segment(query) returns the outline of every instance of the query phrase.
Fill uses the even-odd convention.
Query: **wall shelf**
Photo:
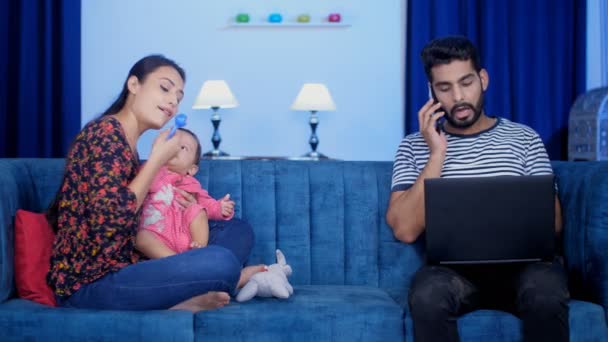
[[[331,28],[329,27],[337,28],[341,28],[350,27],[352,24],[342,22],[338,23],[301,23],[294,22],[290,23],[232,23],[227,26],[233,28],[291,28],[295,27],[302,28]]]

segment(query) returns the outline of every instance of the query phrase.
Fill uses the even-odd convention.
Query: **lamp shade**
[[[225,81],[223,80],[206,80],[203,84],[192,108],[195,109],[206,109],[215,107],[224,108],[232,108],[238,106],[238,102]]]
[[[319,111],[333,111],[337,109],[331,96],[329,91],[325,85],[320,83],[305,83],[302,87],[291,107],[292,110]]]

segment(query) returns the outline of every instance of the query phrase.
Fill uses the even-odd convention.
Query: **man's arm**
[[[391,193],[389,204],[386,215],[387,224],[392,228],[395,238],[403,242],[410,243],[414,242],[423,231],[425,227],[424,194],[424,179],[429,178],[436,178],[440,177],[445,156],[441,154],[431,154],[428,162],[425,167],[412,186],[407,191],[396,191]]]
[[[530,129],[526,130],[529,142],[526,148],[526,158],[525,162],[527,175],[544,175],[553,173],[553,171],[545,146],[537,132]],[[561,207],[557,193],[555,196],[555,231],[557,236],[561,235],[562,225],[562,216]]]
[[[558,197],[556,194],[555,199],[555,231],[557,236],[560,236],[562,231],[562,214],[561,205]]]
[[[443,112],[434,113],[440,108],[441,102],[434,103],[434,99],[429,99],[418,112],[419,125],[420,131],[429,149],[429,158],[426,165],[413,184],[407,191],[396,191],[391,194],[387,211],[386,218],[388,225],[392,228],[395,238],[403,242],[410,243],[414,242],[422,232],[425,226],[424,209],[424,179],[429,178],[437,178],[441,176],[441,172],[446,155],[447,147],[447,138],[443,132],[439,133],[436,129],[437,121],[446,114]],[[404,156],[404,159],[413,158],[410,148],[410,156]]]

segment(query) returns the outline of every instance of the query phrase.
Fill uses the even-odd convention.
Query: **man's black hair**
[[[425,72],[429,81],[432,81],[431,69],[435,66],[442,64],[448,64],[455,60],[465,61],[469,60],[472,62],[474,69],[478,72],[482,69],[479,55],[475,46],[469,39],[463,36],[447,36],[445,37],[437,38],[431,41],[423,48],[420,56],[423,63]]]

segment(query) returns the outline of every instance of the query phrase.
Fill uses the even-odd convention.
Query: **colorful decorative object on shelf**
[[[311,18],[310,19],[310,15],[306,14],[302,14],[297,17],[297,22],[300,23],[309,23]]]
[[[250,21],[250,17],[249,14],[245,13],[239,13],[236,17],[236,22],[239,23],[247,23]]]
[[[332,23],[339,23],[341,20],[341,15],[338,13],[330,13],[328,17],[328,21]]]
[[[260,16],[251,12],[246,12],[246,8],[240,12],[236,12],[233,18],[231,18],[228,27],[251,28],[262,28],[269,27],[274,28],[291,27],[310,28],[331,27],[335,28],[346,27],[350,27],[351,24],[342,20],[342,13],[334,12],[318,15],[307,12],[300,12],[295,15],[276,12],[269,12],[265,17],[264,13]]]
[[[282,22],[282,18],[281,14],[277,13],[271,13],[268,17],[268,22],[273,23],[278,23]]]

